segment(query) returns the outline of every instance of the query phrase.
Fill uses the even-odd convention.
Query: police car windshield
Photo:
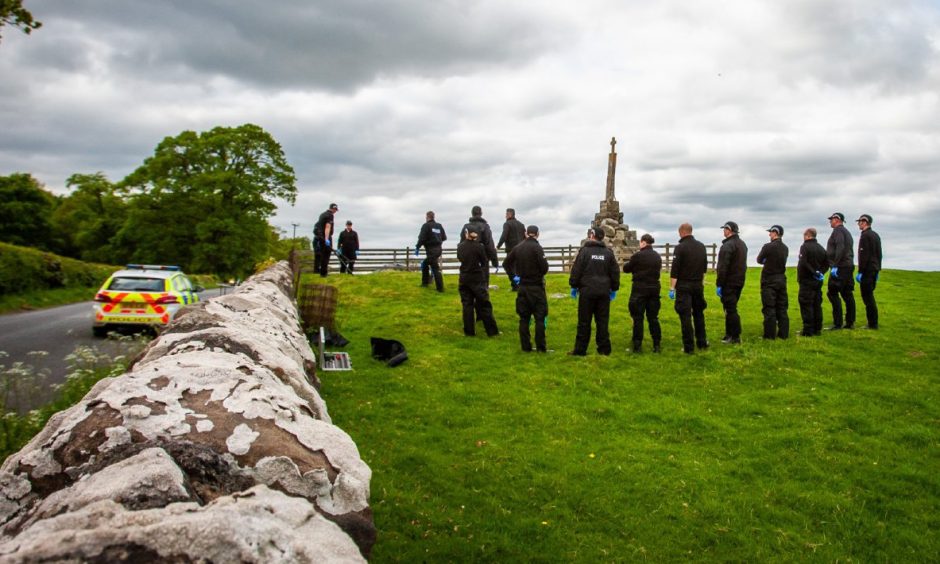
[[[164,291],[165,285],[165,280],[161,278],[146,278],[124,277],[113,278],[108,290],[131,291],[160,292]]]

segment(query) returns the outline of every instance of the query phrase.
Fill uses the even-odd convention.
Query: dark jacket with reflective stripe
[[[573,288],[578,288],[585,296],[594,296],[607,295],[611,290],[616,291],[620,288],[620,270],[613,252],[605,246],[603,242],[592,240],[588,240],[580,250],[574,262],[569,278],[569,285]]]

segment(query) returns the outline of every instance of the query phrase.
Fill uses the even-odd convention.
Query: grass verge
[[[877,292],[883,329],[832,332],[810,340],[762,341],[758,273],[753,270],[739,304],[744,328],[742,346],[722,346],[723,318],[711,274],[707,279],[707,322],[712,349],[692,356],[682,355],[678,322],[668,298],[663,300],[664,353],[629,354],[628,283],[612,306],[613,356],[566,357],[574,342],[576,303],[567,296],[567,276],[550,275],[549,355],[520,352],[513,296],[504,277],[492,277],[501,288],[491,292],[501,337],[463,337],[456,277],[446,277],[446,294],[418,287],[418,275],[392,272],[365,276],[330,276],[325,282],[340,288],[338,319],[356,370],[319,374],[333,421],[352,436],[373,472],[371,501],[379,534],[372,561],[553,561],[790,560],[914,562],[940,561],[940,448],[940,409],[937,404],[940,319],[931,305],[940,302],[940,273],[884,271]],[[370,359],[369,336],[400,339],[411,359],[394,369]],[[794,336],[800,325],[791,270],[791,323]],[[864,325],[864,309],[859,298],[860,325]]]

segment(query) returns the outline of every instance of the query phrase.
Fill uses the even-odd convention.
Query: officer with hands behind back
[[[639,241],[640,249],[629,258],[623,267],[623,273],[632,273],[632,284],[628,307],[633,322],[632,333],[632,352],[641,353],[644,329],[642,325],[646,317],[653,345],[653,352],[661,352],[661,327],[658,317],[661,306],[661,283],[662,259],[659,253],[653,248],[654,238],[649,234],[644,234]]]

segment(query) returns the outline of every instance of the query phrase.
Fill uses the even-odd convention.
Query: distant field
[[[886,271],[876,292],[881,305],[881,331],[835,331],[820,338],[761,341],[758,271],[752,271],[740,304],[744,327],[743,346],[722,346],[723,318],[712,275],[707,280],[709,351],[691,356],[682,355],[678,323],[670,301],[663,300],[664,353],[629,354],[628,277],[612,311],[613,356],[579,358],[565,356],[574,340],[576,305],[567,295],[567,276],[550,275],[547,292],[566,296],[550,300],[549,356],[519,351],[514,299],[504,276],[494,276],[493,306],[503,334],[495,338],[462,336],[455,276],[446,277],[446,294],[418,287],[419,274],[394,272],[355,277],[332,275],[325,281],[340,288],[339,320],[356,370],[345,373],[321,373],[323,392],[334,422],[350,434],[373,471],[371,500],[379,535],[373,554],[374,562],[555,561],[781,561],[940,562],[940,408],[937,404],[940,385],[940,273]],[[391,369],[369,358],[369,336],[399,339],[408,347],[409,361]],[[800,327],[795,283],[791,278],[791,322],[794,335]],[[860,298],[859,325],[865,324]]]

